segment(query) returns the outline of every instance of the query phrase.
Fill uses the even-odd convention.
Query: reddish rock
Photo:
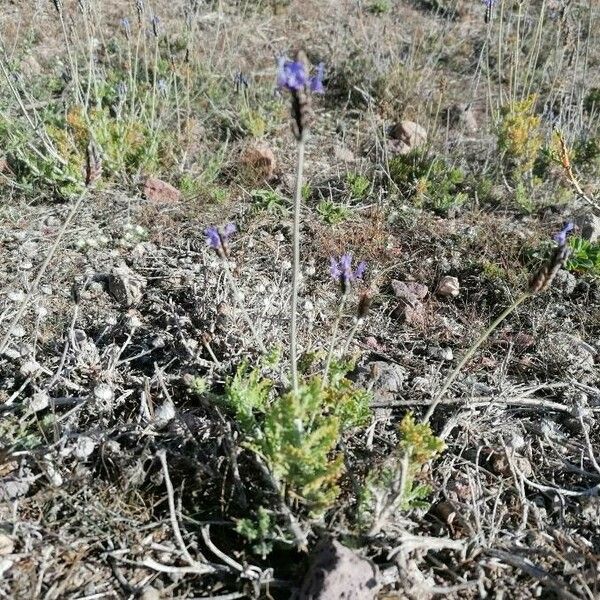
[[[425,285],[410,281],[405,282],[396,280],[393,280],[391,284],[395,295],[399,301],[399,305],[395,315],[400,319],[411,325],[420,326],[424,325],[425,321],[425,308],[422,301],[428,294],[428,289]]]
[[[240,158],[240,163],[243,176],[256,182],[261,182],[270,180],[274,175],[276,167],[276,160],[273,151],[267,146],[263,144],[255,144],[245,148],[242,152]]]
[[[390,146],[391,150],[398,154],[406,154],[425,144],[427,140],[427,132],[422,126],[414,122],[405,120],[398,123],[391,128],[390,133]]]
[[[161,203],[174,203],[180,201],[181,197],[181,192],[176,188],[170,184],[165,182],[158,178],[154,177],[150,177],[145,181],[143,193],[145,197],[152,202]]]
[[[397,298],[410,299],[422,300],[428,295],[428,286],[412,281],[406,281],[392,280],[391,284],[394,292]]]

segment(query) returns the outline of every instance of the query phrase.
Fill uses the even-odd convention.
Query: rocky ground
[[[58,14],[52,2],[9,3],[0,18],[4,85],[1,92],[0,163],[0,594],[7,598],[435,598],[597,598],[600,593],[600,272],[598,186],[600,169],[599,76],[600,9],[591,2],[497,1],[492,22],[484,23],[485,5],[476,1],[204,2],[156,0],[145,12],[138,50],[152,63],[150,15],[160,16],[160,57],[150,68],[193,82],[160,101],[160,155],[153,163],[105,162],[102,177],[82,198],[64,193],[64,182],[19,171],[19,148],[29,147],[6,124],[34,114],[51,134],[70,109],[69,49],[84,75],[89,38],[95,73],[111,73],[129,64],[121,18],[137,28],[135,2],[106,2],[83,21],[76,2],[65,2]],[[288,509],[278,505],[230,413],[216,401],[242,360],[259,361],[255,333],[267,348],[287,348],[291,267],[292,203],[296,144],[289,125],[289,98],[275,90],[276,56],[305,47],[312,63],[325,62],[325,96],[313,98],[313,121],[307,145],[302,227],[299,348],[304,356],[326,351],[339,305],[339,288],[329,277],[329,258],[347,252],[368,263],[363,290],[373,294],[373,304],[349,346],[357,362],[350,379],[372,393],[370,422],[339,439],[349,464],[338,501],[320,519],[310,519],[297,499],[291,502],[308,534],[307,548],[276,542],[272,553],[261,553],[235,529],[262,501],[280,518]],[[357,500],[353,478],[392,455],[399,443],[398,424],[409,410],[422,417],[454,367],[493,319],[517,298],[555,246],[551,236],[570,221],[580,248],[557,274],[549,290],[527,299],[494,331],[464,368],[432,416],[432,429],[447,448],[418,472],[431,489],[425,504],[395,511],[375,535],[358,534],[352,516]],[[204,240],[205,227],[235,222],[229,265],[239,291],[237,302],[220,260]],[[579,191],[553,156],[553,129],[561,129],[571,149]],[[516,114],[508,129],[505,106],[535,94],[535,110]],[[350,298],[342,317],[341,340],[351,335],[356,297]],[[437,159],[418,170],[419,150]],[[115,87],[116,79],[108,75],[97,86]],[[110,119],[122,106],[113,94]],[[60,14],[71,48],[64,46]],[[250,315],[253,334],[237,303]]]

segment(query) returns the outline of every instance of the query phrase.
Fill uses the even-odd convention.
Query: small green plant
[[[345,375],[349,367],[347,363],[336,363],[333,367],[327,384],[317,375],[300,384],[297,393],[291,392],[271,396],[272,382],[262,376],[259,368],[250,369],[247,363],[242,363],[226,386],[224,401],[232,410],[245,436],[244,445],[262,458],[286,497],[304,505],[311,514],[320,514],[332,506],[339,492],[338,481],[343,471],[343,455],[336,449],[347,430],[364,425],[370,417],[370,394],[354,385]]]
[[[364,200],[368,195],[371,185],[370,179],[358,173],[348,173],[346,177],[346,182],[350,195],[353,200]]]
[[[381,15],[390,12],[391,8],[391,4],[390,0],[376,0],[370,4],[368,8],[369,12],[376,15]]]
[[[569,246],[571,250],[570,256],[566,264],[566,268],[571,271],[586,273],[593,275],[600,275],[600,243],[594,243],[577,236],[572,236],[569,240]]]
[[[588,137],[590,138],[580,139],[574,144],[572,154],[572,161],[579,169],[594,173],[600,169],[600,137]]]
[[[253,203],[257,210],[265,211],[271,214],[285,214],[288,210],[285,199],[276,191],[269,189],[259,189],[251,192]]]
[[[351,214],[349,208],[334,202],[333,200],[328,199],[324,199],[319,202],[316,210],[324,222],[331,225],[336,225],[348,219]]]
[[[530,192],[527,189],[525,185],[522,181],[519,181],[515,188],[515,202],[524,213],[531,214],[535,209],[535,203]]]
[[[448,165],[443,159],[429,156],[428,152],[414,151],[405,155],[401,155],[390,160],[389,167],[391,178],[405,197],[410,198],[418,205],[422,205],[443,214],[464,204],[469,197],[466,193],[467,181],[465,174],[460,168]]]
[[[514,178],[518,180],[524,175],[531,172],[542,147],[542,139],[540,127],[541,118],[534,113],[536,97],[531,96],[523,100],[512,102],[501,108],[497,134],[498,142],[498,148],[503,155]]]
[[[301,193],[302,199],[307,202],[310,198],[313,192],[312,187],[309,182],[304,182],[301,189]]]
[[[429,486],[420,482],[419,479],[422,468],[445,449],[444,441],[434,435],[429,424],[416,422],[412,413],[407,413],[399,425],[399,442],[394,452],[381,466],[372,470],[367,476],[358,498],[357,516],[359,527],[367,531],[369,535],[374,535],[380,531],[388,520],[396,511],[427,507],[426,497],[432,492]]]
[[[266,508],[259,506],[255,519],[245,518],[239,519],[236,524],[236,531],[250,542],[252,543],[252,551],[264,559],[273,549],[273,542],[282,539],[282,535],[276,533],[276,528],[274,520]]]
[[[244,361],[238,367],[234,376],[226,384],[225,394],[227,403],[233,410],[236,418],[246,432],[254,432],[257,426],[256,419],[256,413],[263,414],[266,410],[270,393],[272,386],[272,382],[262,376],[260,368],[250,368],[248,362]]]

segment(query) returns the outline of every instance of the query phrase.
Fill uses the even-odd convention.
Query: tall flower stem
[[[337,340],[337,335],[342,317],[347,295],[345,292],[341,298],[338,308],[336,319],[334,323],[331,338],[330,344],[323,375],[323,385],[326,385],[335,347]]]
[[[300,213],[302,197],[302,180],[304,165],[304,158],[305,142],[302,135],[298,141],[296,181],[294,201],[293,245],[292,285],[291,302],[290,345],[290,366],[293,393],[297,393],[298,389],[297,352],[297,315],[298,293],[300,274]]]
[[[462,369],[472,357],[477,350],[489,337],[494,330],[519,306],[533,294],[529,290],[521,295],[497,317],[468,350],[456,367],[447,378],[441,389],[433,401],[423,419],[422,423],[428,423],[436,408],[442,400],[445,394],[456,378]]]

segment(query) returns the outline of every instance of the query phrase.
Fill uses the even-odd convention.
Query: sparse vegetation
[[[492,597],[597,598],[600,390],[598,329],[600,302],[600,81],[599,10],[593,2],[467,2],[371,0],[341,9],[338,3],[154,1],[53,1],[8,3],[0,17],[0,280],[0,596],[8,598],[309,598]],[[334,561],[322,548],[333,541],[349,554]]]

